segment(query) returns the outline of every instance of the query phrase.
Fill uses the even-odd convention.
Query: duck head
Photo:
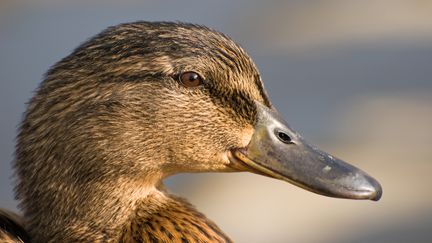
[[[64,210],[59,198],[67,200],[70,205],[80,205],[80,210],[70,206],[73,214],[79,215],[85,205],[94,199],[85,199],[97,193],[123,192],[153,184],[170,175],[182,172],[206,172],[247,171],[287,181],[303,188],[323,195],[342,198],[379,200],[381,193],[381,188],[378,182],[364,172],[310,145],[284,121],[267,97],[260,75],[252,60],[241,47],[223,34],[201,26],[179,23],[163,23],[136,22],[109,28],[80,46],[70,55],[59,62],[49,71],[28,108],[18,137],[16,166],[18,178],[17,194],[28,217],[34,216],[36,212],[50,210],[49,214]],[[40,199],[31,205],[34,198]]]

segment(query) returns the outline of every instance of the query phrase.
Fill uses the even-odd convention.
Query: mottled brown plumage
[[[23,213],[23,223],[0,211],[0,240],[14,242],[30,239],[31,242],[227,242],[231,241],[216,225],[184,200],[172,195],[163,188],[162,180],[172,174],[186,172],[209,172],[248,171],[287,181],[310,191],[333,197],[380,200],[382,189],[378,182],[362,171],[306,143],[302,137],[290,128],[269,102],[259,74],[252,60],[242,49],[225,35],[202,26],[180,23],[154,22],[137,22],[109,28],[80,46],[72,53],[51,68],[27,108],[18,136],[14,166],[16,173],[16,195]]]
[[[29,240],[29,236],[27,234],[25,230],[22,226],[22,222],[20,218],[15,214],[11,212],[4,210],[0,210],[0,242],[5,243],[22,242],[26,242]]]
[[[161,200],[160,196],[156,193],[150,195],[144,200],[139,203],[143,206],[138,206],[136,211],[132,214],[130,223],[125,226],[121,239],[122,242],[230,242],[230,240],[214,223],[206,218],[203,214],[198,212],[195,208],[183,199],[178,197],[172,196],[168,199]],[[157,207],[149,209],[147,205],[157,205]]]
[[[219,228],[189,204],[155,187],[167,176],[181,172],[232,171],[226,153],[230,149],[247,145],[250,139],[256,114],[255,101],[269,105],[258,71],[252,61],[242,49],[225,35],[202,26],[180,23],[164,23],[137,22],[109,28],[80,46],[74,52],[51,68],[28,106],[17,140],[15,167],[17,178],[16,194],[22,209],[26,229],[34,242],[107,241],[144,241],[177,239],[192,242],[229,241]],[[178,75],[186,71],[195,71],[203,77],[204,85],[194,88],[183,87],[178,81]]]

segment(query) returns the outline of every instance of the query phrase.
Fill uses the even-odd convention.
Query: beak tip
[[[378,201],[381,199],[383,192],[382,187],[379,182],[372,178],[369,178],[369,183],[367,191],[369,192],[368,195],[370,200],[374,201]]]
[[[349,183],[349,181],[353,184],[349,184],[346,188],[353,186],[353,191],[348,190],[345,195],[350,199],[356,199],[367,200],[378,201],[381,199],[383,192],[382,187],[379,182],[372,177],[361,171],[362,176],[358,176],[357,179],[348,180]]]
[[[376,181],[375,189],[372,195],[371,200],[375,201],[379,201],[381,199],[383,192],[381,185],[377,182]]]

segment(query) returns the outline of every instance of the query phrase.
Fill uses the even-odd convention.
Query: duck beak
[[[364,172],[357,168],[318,149],[304,141],[299,134],[292,130],[276,110],[270,109],[258,103],[258,119],[255,127],[255,131],[250,142],[247,147],[233,150],[229,156],[232,163],[236,169],[245,170],[259,174],[286,181],[305,189],[322,195],[339,198],[379,200],[382,194],[382,189],[379,183],[373,178]]]

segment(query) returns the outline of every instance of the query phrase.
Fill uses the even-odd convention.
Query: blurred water
[[[412,185],[412,195],[416,200],[408,200],[397,194],[398,188],[405,188],[398,181],[416,182],[419,168],[430,169],[430,154],[423,153],[422,157],[408,162],[411,167],[400,160],[387,155],[393,151],[385,148],[391,141],[387,134],[380,133],[392,120],[385,120],[385,116],[398,120],[404,116],[413,116],[411,120],[392,127],[391,132],[399,135],[394,139],[404,139],[403,133],[431,117],[428,108],[432,107],[432,43],[426,30],[414,24],[411,33],[402,28],[399,35],[397,26],[407,22],[415,22],[415,17],[390,23],[391,35],[387,36],[376,30],[370,32],[372,37],[379,34],[380,38],[365,38],[352,41],[344,33],[344,38],[319,38],[322,34],[313,35],[313,41],[305,41],[301,31],[307,19],[315,18],[321,8],[312,2],[290,1],[288,5],[281,1],[230,1],[206,2],[190,0],[181,2],[167,1],[126,1],[121,3],[96,1],[56,2],[48,0],[40,0],[29,3],[24,1],[0,2],[0,207],[15,209],[16,203],[13,199],[10,163],[12,159],[16,129],[27,101],[49,67],[67,54],[80,43],[108,26],[135,20],[178,20],[208,25],[232,36],[252,55],[260,70],[273,102],[294,128],[302,132],[306,138],[326,148],[339,153],[385,182],[383,201],[376,204],[356,203],[318,197],[285,184],[250,175],[182,175],[168,180],[169,187],[190,198],[198,207],[220,224],[222,228],[240,242],[259,242],[266,239],[281,242],[290,239],[296,242],[424,242],[430,239],[432,207],[421,204],[431,202],[429,193],[417,190],[423,185],[432,185],[432,179],[421,177],[423,181]],[[432,134],[423,124],[406,145],[406,155],[419,154],[416,141],[425,145]],[[374,134],[383,139],[372,146],[383,150],[373,151],[354,139],[361,138],[364,143]],[[344,6],[345,1],[319,1],[325,11],[330,6]],[[382,15],[402,14],[392,10],[391,5],[401,1],[375,1],[387,5],[388,12]],[[369,224],[366,217],[362,216],[361,209],[373,213],[376,223]],[[381,103],[380,97],[391,97],[391,102],[373,112]],[[356,28],[365,36],[369,25],[361,25],[361,20]],[[313,237],[309,231],[321,229],[322,238]],[[284,37],[284,26],[297,29]],[[294,216],[294,222],[288,217],[281,219],[282,214]],[[235,207],[235,203],[248,203],[248,206]],[[374,133],[361,137],[375,126]],[[298,44],[284,46],[291,39]],[[419,106],[427,107],[410,114]],[[409,103],[419,97],[424,97],[416,103]],[[271,211],[265,204],[271,203],[274,207]],[[349,131],[361,129],[360,135]],[[307,221],[323,220],[322,224]],[[248,215],[256,209],[255,217]],[[348,233],[336,232],[341,228]],[[341,7],[345,12],[352,8]],[[423,1],[412,1],[419,5]],[[228,215],[236,215],[234,220]],[[369,124],[362,128],[360,124]],[[390,166],[393,161],[397,166]],[[321,33],[322,29],[313,33]]]

